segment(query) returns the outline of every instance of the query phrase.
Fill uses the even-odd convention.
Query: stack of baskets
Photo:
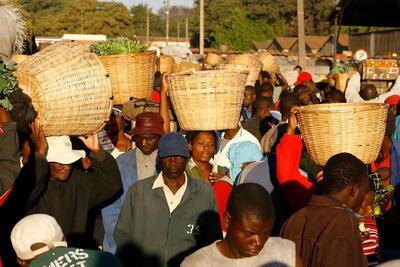
[[[381,147],[385,131],[387,116],[387,106],[383,104],[367,103],[347,103],[345,104],[324,104],[307,106],[302,108],[298,115],[300,129],[308,151],[314,162],[320,165],[325,165],[329,158],[337,153],[346,152],[353,154],[366,164],[368,164],[376,160]]]
[[[185,130],[219,130],[236,128],[238,126],[243,97],[244,87],[246,81],[247,73],[223,70],[212,70],[210,71],[203,71],[188,73],[182,73],[172,74],[168,76],[171,100],[181,128]]]
[[[78,42],[62,41],[54,44],[29,57],[18,65],[14,73],[22,90],[31,97],[33,105],[38,113],[38,117],[42,124],[45,135],[49,136],[56,135],[83,135],[95,133],[100,130],[108,119],[112,108],[112,94],[110,82],[106,71],[97,56],[89,51],[87,47]]]
[[[222,64],[218,66],[219,69],[224,70],[230,70],[246,72],[246,71],[249,73],[246,80],[246,86],[252,86],[254,87],[257,80],[258,80],[261,69],[256,66],[252,65],[234,64]]]
[[[99,56],[100,59],[110,76],[113,91],[114,105],[121,105],[129,100],[131,97],[140,99],[143,98],[150,98],[153,88],[154,74],[156,70],[156,55],[155,51],[147,51],[143,53],[127,55],[119,55]]]
[[[266,51],[262,51],[257,54],[257,55],[263,66],[263,70],[268,72],[272,75],[274,75],[279,72],[279,66],[276,61],[275,57]]]

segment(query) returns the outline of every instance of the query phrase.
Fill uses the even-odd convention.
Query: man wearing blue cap
[[[121,211],[114,233],[117,249],[116,253],[126,266],[179,266],[183,259],[199,248],[208,245],[222,237],[217,208],[214,193],[210,185],[200,180],[193,179],[184,173],[187,161],[190,156],[188,145],[183,135],[176,133],[169,133],[161,138],[158,147],[158,155],[162,171],[159,175],[142,180],[130,187]]]

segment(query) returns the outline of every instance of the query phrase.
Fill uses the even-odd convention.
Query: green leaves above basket
[[[0,58],[0,106],[3,106],[6,110],[10,111],[13,107],[8,98],[8,97],[16,88],[18,83],[12,72],[12,67],[7,66]]]
[[[120,38],[111,39],[103,41],[90,45],[90,50],[99,56],[118,55],[125,55],[142,53],[147,49],[146,43],[138,41],[133,41],[127,38],[123,37],[118,37]]]

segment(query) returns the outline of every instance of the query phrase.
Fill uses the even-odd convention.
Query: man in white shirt
[[[297,260],[295,246],[294,242],[277,237],[269,237],[273,224],[275,215],[272,201],[267,191],[261,186],[257,184],[248,183],[239,185],[234,189],[230,195],[227,206],[224,222],[228,230],[225,238],[199,250],[186,258],[181,265],[183,267],[211,266],[220,267],[237,267],[285,266],[292,267],[297,266],[301,266],[301,260]]]
[[[379,96],[371,100],[367,101],[366,101],[360,96],[361,82],[361,76],[359,72],[360,71],[356,71],[350,78],[347,84],[345,95],[346,101],[349,103],[360,103],[364,102],[379,103],[384,103],[385,99],[393,95],[400,95],[400,76],[398,76],[395,82],[390,91]]]

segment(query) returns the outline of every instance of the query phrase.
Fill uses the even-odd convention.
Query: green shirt
[[[91,250],[87,250],[76,248],[57,247],[41,255],[30,264],[29,267],[121,267],[123,266],[117,258],[113,255],[111,253]]]

